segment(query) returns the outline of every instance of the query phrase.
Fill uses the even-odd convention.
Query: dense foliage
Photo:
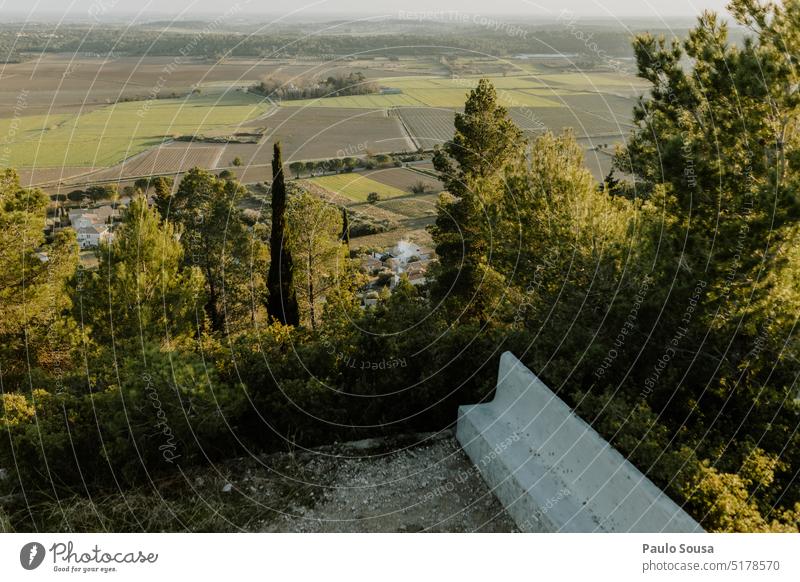
[[[654,86],[636,109],[636,127],[615,163],[630,179],[600,188],[583,164],[582,151],[571,134],[545,134],[527,144],[501,107],[491,84],[481,80],[455,121],[455,137],[437,154],[435,166],[447,188],[432,232],[440,261],[429,287],[414,287],[405,278],[373,308],[361,308],[357,292],[361,283],[343,243],[342,213],[309,194],[287,192],[278,146],[274,153],[271,219],[246,227],[235,204],[241,187],[235,180],[192,170],[177,186],[159,182],[154,210],[138,197],[130,204],[114,242],[99,249],[97,270],[75,269],[75,241],[65,236],[46,246],[41,234],[46,201],[39,192],[23,189],[9,170],[0,183],[0,297],[7,316],[0,322],[2,390],[0,465],[12,473],[0,486],[15,499],[0,525],[22,529],[40,525],[53,499],[126,489],[218,458],[394,432],[441,429],[453,425],[457,405],[490,397],[500,352],[511,349],[614,445],[708,529],[716,531],[796,531],[800,525],[798,355],[795,321],[800,303],[798,225],[798,78],[800,1],[764,8],[751,0],[735,0],[731,12],[755,33],[742,47],[727,43],[725,25],[705,14],[683,44],[642,36],[634,43],[639,73]],[[293,298],[291,319],[275,299]]]
[[[321,81],[295,79],[291,81],[282,80],[270,76],[255,85],[250,87],[249,91],[269,98],[278,101],[370,94],[378,92],[379,88],[377,84],[367,81],[363,73],[359,72],[352,72],[347,75],[330,76]]]

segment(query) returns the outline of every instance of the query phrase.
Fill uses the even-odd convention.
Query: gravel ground
[[[293,456],[296,475],[305,494],[294,494],[281,515],[263,525],[261,531],[286,532],[517,532],[513,522],[489,490],[450,432],[434,435],[418,435],[399,440],[366,440],[323,448]]]
[[[238,458],[181,472],[138,489],[94,499],[74,498],[52,509],[56,517],[49,527],[55,531],[104,531],[289,532],[517,532],[513,522],[493,495],[449,431],[341,443],[313,449]],[[20,503],[22,499],[0,498],[0,532],[11,527],[4,515],[4,507]]]

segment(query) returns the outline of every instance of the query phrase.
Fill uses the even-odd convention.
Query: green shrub
[[[63,490],[97,490],[112,486],[130,486],[155,475],[176,472],[178,468],[233,454],[237,449],[229,424],[236,422],[241,412],[241,397],[238,391],[219,383],[213,369],[207,369],[200,358],[191,354],[161,351],[155,346],[146,346],[146,359],[131,357],[121,360],[117,374],[110,374],[118,383],[108,383],[100,376],[95,390],[89,395],[56,394],[36,389],[29,395],[4,393],[0,430],[5,436],[0,443],[0,466],[8,467],[12,474],[11,482],[24,484],[26,492],[34,494]]]
[[[9,470],[11,484],[24,484],[26,492],[51,491],[67,486],[79,487],[85,479],[91,480],[103,473],[102,461],[98,440],[91,438],[94,419],[90,398],[78,398],[69,394],[54,394],[41,389],[35,389],[28,395],[6,393],[2,395],[3,410],[0,416],[0,431],[3,435],[0,445],[0,464]]]

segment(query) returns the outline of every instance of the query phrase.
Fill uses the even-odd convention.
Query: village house
[[[408,241],[400,240],[397,245],[383,252],[373,252],[361,257],[361,270],[371,276],[368,288],[375,289],[388,286],[392,290],[400,281],[401,277],[405,275],[413,286],[423,286],[427,281],[427,270],[433,255],[431,250],[418,246]],[[370,305],[365,300],[364,305]]]
[[[75,228],[77,236],[77,241],[81,250],[98,247],[101,242],[109,242],[113,239],[113,235],[110,229],[109,225],[101,224],[90,224],[88,225]]]
[[[82,250],[97,247],[102,242],[109,242],[113,239],[112,224],[113,220],[119,216],[119,210],[109,205],[105,205],[96,208],[88,209],[73,209],[69,211],[69,221],[76,232],[78,245]]]

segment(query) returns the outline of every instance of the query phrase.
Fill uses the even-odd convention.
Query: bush
[[[431,191],[430,186],[425,182],[421,180],[416,181],[416,182],[409,186],[410,191],[415,194],[424,194]]]
[[[118,195],[118,188],[116,184],[111,184],[107,185],[99,185],[91,186],[86,189],[86,194],[95,202],[112,199]]]
[[[92,397],[78,398],[68,394],[54,394],[41,389],[35,389],[28,395],[8,393],[2,395],[2,410],[0,414],[0,433],[4,433],[0,445],[0,464],[9,470],[12,484],[24,483],[26,495],[35,497],[37,492],[49,492],[62,487],[80,487],[84,479],[90,481],[102,475],[107,476],[107,470],[96,434],[92,435],[91,427],[95,421],[91,405],[93,401]]]
[[[164,352],[152,345],[146,346],[147,364],[133,357],[123,360],[119,368],[119,383],[111,383],[101,377],[92,393],[87,395],[57,394],[36,388],[30,395],[7,393],[2,395],[2,413],[0,417],[0,466],[9,468],[12,483],[24,483],[26,495],[51,494],[55,491],[100,490],[109,487],[126,487],[145,481],[156,475],[176,472],[179,466],[187,466],[236,452],[227,423],[235,423],[240,413],[240,394],[219,382],[213,369],[207,369],[200,358],[192,354]],[[117,375],[109,372],[109,377],[116,381]]]
[[[380,195],[376,192],[370,192],[367,197],[367,202],[371,204],[374,204],[380,201]]]
[[[257,210],[248,208],[242,211],[241,218],[243,222],[249,226],[253,226],[258,223],[261,218],[261,213]]]
[[[156,346],[147,346],[147,364],[138,358],[125,360],[120,369],[120,385],[110,387],[105,394],[105,414],[99,417],[106,419],[101,428],[105,435],[107,453],[116,472],[121,472],[128,482],[137,482],[148,473],[172,472],[177,465],[190,465],[234,450],[226,423],[236,417],[239,403],[238,394],[219,382],[213,370],[206,367],[201,359],[193,354],[163,352]]]
[[[397,224],[387,219],[376,219],[365,214],[354,211],[350,211],[349,215],[350,235],[353,238],[374,234],[378,234],[396,228]]]

